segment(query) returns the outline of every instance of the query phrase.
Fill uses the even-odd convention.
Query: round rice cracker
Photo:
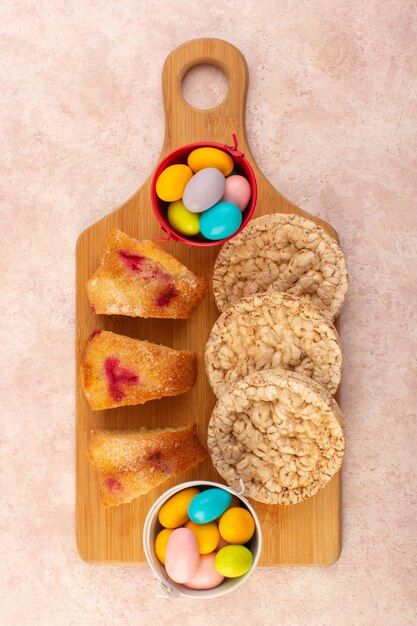
[[[345,445],[342,415],[339,407],[333,398],[316,382],[299,374],[280,370],[267,370],[251,374],[232,387],[218,400],[211,417],[208,428],[208,446],[213,464],[219,473],[232,488],[240,491],[242,479],[247,497],[264,503],[286,505],[299,503],[318,493],[341,468]]]
[[[303,297],[311,303],[321,309],[327,319],[334,320],[342,308],[347,291],[348,284],[347,271],[344,256],[335,239],[316,223],[295,214],[278,213],[262,216],[252,220],[241,233],[222,246],[215,263],[213,277],[213,290],[218,310],[223,311],[243,297],[261,292],[284,292]]]
[[[258,294],[243,298],[223,312],[214,325],[206,345],[205,358],[208,378],[215,394],[220,397],[228,387],[252,372],[278,368],[297,372],[315,380],[326,388],[332,394],[336,393],[341,378],[342,362],[342,354],[339,336],[334,325],[323,316],[322,312],[301,298],[287,294],[274,292]]]

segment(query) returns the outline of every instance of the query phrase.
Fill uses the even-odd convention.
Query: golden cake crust
[[[88,341],[80,368],[81,381],[88,402],[94,411],[128,405],[141,404],[151,400],[169,396],[175,396],[187,391],[194,385],[196,376],[196,353],[175,350],[164,346],[119,335],[109,331],[96,331]]]
[[[148,431],[144,429],[136,431],[113,431],[97,430],[91,432],[88,453],[89,461],[99,477],[99,488],[103,505],[107,507],[131,502],[135,498],[145,494],[155,487],[198,464],[207,457],[207,451],[200,443],[197,436],[196,423],[185,427],[161,429]]]
[[[118,229],[114,229],[109,236],[102,252],[100,266],[87,282],[86,287],[92,312],[99,314],[123,315],[136,317],[173,318],[188,318],[203,297],[207,289],[207,281],[196,276],[182,264],[156,244],[149,240],[140,241],[130,237]]]

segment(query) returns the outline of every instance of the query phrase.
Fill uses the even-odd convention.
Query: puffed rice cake
[[[333,394],[337,391],[341,379],[342,355],[339,336],[333,324],[324,317],[321,311],[303,299],[292,295],[272,292],[253,295],[243,298],[223,312],[214,325],[206,345],[205,356],[207,374],[214,393],[219,397],[226,391],[228,387],[252,372],[276,368],[298,372],[317,381]]]
[[[265,370],[251,374],[238,382],[219,398],[211,417],[208,428],[208,446],[213,464],[219,473],[232,488],[240,489],[242,479],[245,489],[245,494],[255,500],[269,504],[296,504],[316,494],[341,469],[345,444],[342,415],[339,407],[331,395],[318,383],[297,373],[280,370]]]
[[[323,228],[312,221],[295,214],[282,214],[278,213],[260,217],[252,220],[241,233],[222,246],[215,263],[213,278],[213,290],[217,306],[221,312],[243,297],[261,292],[285,292],[302,297],[323,310],[323,314],[330,320],[334,320],[341,310],[348,287],[347,271],[344,256],[336,241]]]

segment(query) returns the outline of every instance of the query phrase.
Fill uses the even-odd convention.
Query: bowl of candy
[[[153,176],[151,186],[151,200],[154,213],[168,239],[184,242],[196,246],[210,246],[222,244],[241,232],[251,218],[255,209],[257,197],[257,188],[255,176],[251,166],[243,153],[238,150],[236,135],[233,135],[234,146],[211,142],[201,142],[183,146],[166,156],[158,165]]]
[[[262,547],[262,531],[257,515],[250,503],[240,494],[228,486],[209,481],[190,481],[173,487],[159,497],[149,511],[144,525],[143,536],[144,551],[148,562],[167,595],[197,598],[212,598],[226,594],[239,587],[253,572],[259,560]]]

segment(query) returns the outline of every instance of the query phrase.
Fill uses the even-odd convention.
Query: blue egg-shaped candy
[[[230,202],[223,201],[216,204],[201,215],[200,222],[200,232],[206,239],[213,240],[220,240],[228,237],[234,234],[240,227],[242,220],[242,213],[238,206]]]
[[[213,521],[223,514],[230,505],[232,500],[232,494],[226,491],[218,488],[211,488],[196,495],[191,501],[188,508],[188,515],[191,520],[198,524],[205,524]]]

